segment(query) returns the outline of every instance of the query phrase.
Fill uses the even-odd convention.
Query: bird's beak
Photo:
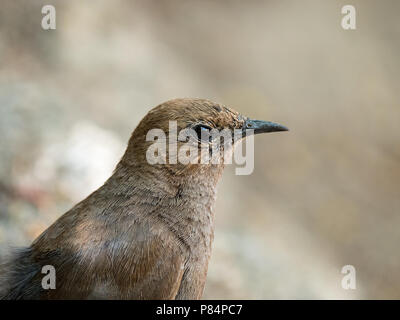
[[[247,130],[254,130],[254,134],[273,132],[284,131],[288,131],[290,130],[286,127],[280,124],[268,121],[256,120],[247,119],[243,127],[243,134],[248,135]]]

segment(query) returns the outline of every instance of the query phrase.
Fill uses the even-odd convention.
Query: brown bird
[[[204,99],[176,99],[164,103],[151,110],[142,120],[132,134],[125,153],[110,178],[98,189],[63,215],[37,238],[30,247],[18,252],[1,267],[0,297],[4,299],[200,299],[204,288],[214,231],[214,215],[213,210],[216,197],[216,186],[225,164],[174,163],[169,156],[171,150],[160,149],[158,156],[168,155],[166,163],[150,164],[146,155],[154,141],[147,141],[146,137],[150,129],[158,128],[167,133],[166,138],[173,139],[169,135],[169,121],[176,121],[178,130],[191,128],[196,134],[196,138],[202,146],[213,143],[212,139],[203,139],[200,133],[212,129],[222,129],[235,130],[247,134],[246,128],[254,130],[254,134],[277,131],[287,131],[286,127],[267,121],[251,120],[235,111],[219,104]],[[47,265],[54,267],[56,278],[56,289],[44,288],[42,284],[43,277],[42,268]],[[176,142],[179,149],[188,140]]]

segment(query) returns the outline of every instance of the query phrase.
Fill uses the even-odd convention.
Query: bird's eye
[[[210,132],[212,129],[212,128],[206,125],[200,124],[195,126],[194,125],[193,130],[196,132],[198,140],[204,141],[205,142],[209,142],[210,136],[211,138]]]

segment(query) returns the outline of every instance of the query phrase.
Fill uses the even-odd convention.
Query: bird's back
[[[145,196],[139,191],[127,197],[125,193],[121,195],[109,192],[109,184],[114,182],[110,181],[62,216],[41,235],[37,238],[29,248],[16,252],[3,269],[3,299],[175,299],[181,289],[180,298],[198,298],[203,290],[209,256],[209,252],[199,252],[205,258],[198,270],[191,270],[191,260],[193,248],[186,238],[187,231],[179,227],[178,221],[168,220],[172,210],[179,216],[188,216],[187,212],[192,213],[193,209],[183,206],[181,194],[169,199],[162,199],[156,196]],[[54,267],[56,274],[56,289],[46,289],[42,288],[42,280],[46,274],[42,273],[42,268],[47,265]],[[185,275],[191,271],[197,273],[196,286],[191,287],[189,283],[182,289],[182,281],[186,284]]]

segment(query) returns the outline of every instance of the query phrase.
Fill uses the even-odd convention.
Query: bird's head
[[[174,99],[166,102],[152,109],[142,120],[132,134],[125,154],[121,162],[127,164],[138,164],[163,170],[178,176],[187,173],[214,167],[223,167],[223,157],[231,151],[235,143],[247,135],[288,130],[286,127],[269,121],[252,120],[225,106],[203,99]],[[215,159],[210,155],[214,150],[213,156],[217,155],[220,163],[214,163]],[[201,157],[208,155],[208,161]]]

